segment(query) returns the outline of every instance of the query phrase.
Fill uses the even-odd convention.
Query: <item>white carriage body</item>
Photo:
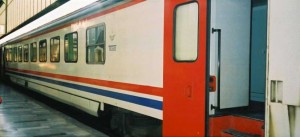
[[[44,33],[9,46],[16,47],[47,39],[47,62],[40,62],[37,56],[37,62],[13,62],[8,62],[7,68],[11,71],[10,75],[18,79],[13,78],[13,81],[18,81],[19,84],[25,85],[25,80],[28,81],[28,87],[60,100],[84,110],[94,115],[97,115],[98,108],[101,103],[106,103],[160,119],[162,119],[162,109],[156,109],[152,107],[145,106],[124,100],[106,96],[102,94],[92,93],[80,89],[87,87],[101,89],[107,92],[112,92],[118,96],[125,94],[126,95],[137,97],[142,100],[145,99],[153,100],[162,103],[163,98],[160,96],[141,93],[134,91],[118,89],[119,88],[101,86],[87,83],[83,81],[78,81],[75,77],[111,82],[124,83],[132,85],[136,87],[143,86],[157,88],[163,88],[163,49],[164,1],[146,1],[138,4],[123,8],[90,18],[86,18],[67,25],[56,30],[54,28],[49,32]],[[86,48],[87,28],[93,26],[105,23],[105,52],[106,56],[105,64],[86,64]],[[74,63],[69,63],[64,61],[64,35],[73,32],[78,32],[78,61]],[[57,36],[60,36],[60,62],[50,62],[50,39]],[[74,76],[73,80],[68,80],[63,78],[59,78],[54,75]],[[67,87],[62,84],[70,83],[75,85]],[[56,81],[61,84],[55,84],[55,82],[49,83],[49,80]],[[115,46],[113,50],[109,49],[110,46]],[[48,74],[53,75],[53,77],[43,75]],[[27,75],[19,75],[19,73],[25,74]],[[26,73],[22,73],[25,69]],[[35,77],[26,76],[31,75]]]

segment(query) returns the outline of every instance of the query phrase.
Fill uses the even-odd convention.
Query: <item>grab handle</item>
[[[218,62],[217,66],[218,68],[217,81],[217,85],[218,93],[217,91],[218,97],[218,105],[217,107],[213,107],[219,109],[220,105],[220,87],[221,71],[220,69],[221,65],[221,29],[218,29],[212,28],[212,33],[218,33],[218,60],[217,64]]]

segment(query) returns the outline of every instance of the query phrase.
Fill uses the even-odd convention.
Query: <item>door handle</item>
[[[191,86],[190,84],[186,86],[184,92],[185,92],[185,96],[188,98],[192,98],[192,94],[193,90],[192,84]]]
[[[218,29],[212,28],[212,33],[218,33],[218,63],[217,65],[218,69],[217,80],[217,85],[218,93],[217,91],[218,99],[218,106],[220,106],[220,91],[221,93],[220,87],[221,71],[220,69],[221,65],[221,31],[222,33],[221,29]],[[215,108],[217,108],[216,106]]]

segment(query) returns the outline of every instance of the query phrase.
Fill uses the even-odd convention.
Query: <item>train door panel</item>
[[[210,61],[211,69],[211,74],[217,77],[218,81],[218,85],[217,94],[215,98],[217,101],[212,100],[211,103],[221,109],[232,108],[237,107],[248,106],[249,102],[249,78],[250,44],[251,3],[251,0],[212,0],[211,3],[211,45],[211,63]]]
[[[195,1],[183,0],[165,0],[165,26],[164,40],[165,38],[164,47],[164,85],[165,93],[164,91],[163,134],[165,136],[205,136],[205,131],[206,113],[205,109],[206,93],[205,87],[206,81],[206,8],[206,0]]]

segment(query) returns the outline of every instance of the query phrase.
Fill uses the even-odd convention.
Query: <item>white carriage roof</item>
[[[30,32],[48,23],[56,20],[73,12],[81,9],[99,0],[83,0],[85,1],[79,0],[71,0],[57,8],[41,17],[32,22],[17,30],[1,39],[0,40],[0,46],[1,46],[14,40],[15,38],[24,36],[25,34]]]

